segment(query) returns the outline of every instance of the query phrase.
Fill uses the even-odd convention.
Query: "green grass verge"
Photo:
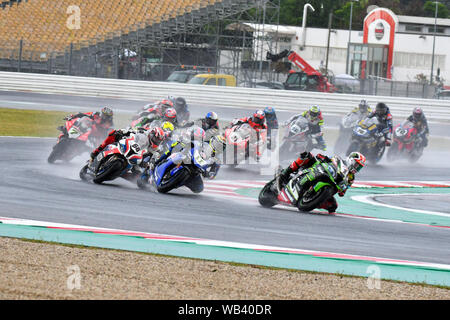
[[[63,119],[65,116],[79,112],[78,110],[68,111],[53,111],[31,110],[0,108],[0,136],[19,136],[42,137],[55,137],[59,135],[59,131],[55,128],[59,126],[64,125],[65,121]],[[129,115],[115,115],[114,120],[116,128],[121,128],[129,125],[131,116]]]
[[[0,108],[0,135],[5,136],[22,136],[45,137],[54,137],[58,135],[57,127],[64,124],[64,120],[61,120],[68,114],[67,112],[53,111],[27,110],[3,108]]]

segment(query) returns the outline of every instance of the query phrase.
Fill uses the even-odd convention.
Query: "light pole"
[[[353,2],[355,1],[359,2],[359,0],[351,0],[350,14],[349,31],[349,38],[348,43],[352,42],[351,41],[351,38],[352,24],[353,6]]]
[[[306,28],[307,12],[309,8],[313,13],[315,11],[314,7],[310,4],[308,3],[304,5],[303,15],[302,26],[302,35],[301,50],[303,50],[305,46],[306,36]]]
[[[434,84],[433,83],[433,71],[434,67],[435,51],[435,44],[436,38],[437,24],[438,8],[438,4],[441,2],[436,1],[434,2],[436,6],[435,9],[435,22],[434,29],[433,46],[432,59],[431,70],[430,81],[430,85]]]
[[[349,34],[348,47],[347,60],[346,73],[349,74],[349,69],[350,51],[351,35],[352,29],[352,25],[353,7],[353,3],[354,1],[358,1],[359,3],[359,0],[351,0],[350,9],[350,13],[349,30]]]

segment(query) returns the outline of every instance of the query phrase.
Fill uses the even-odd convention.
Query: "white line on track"
[[[414,212],[430,215],[442,216],[446,217],[450,217],[450,214],[441,212],[430,211],[426,210],[415,209],[398,206],[391,205],[378,202],[372,199],[378,197],[382,197],[393,196],[397,197],[404,196],[414,196],[433,195],[437,195],[442,196],[442,194],[433,194],[429,193],[425,194],[421,193],[408,193],[406,194],[376,194],[364,195],[352,196],[351,199],[360,202],[372,205],[386,207],[405,211]]]

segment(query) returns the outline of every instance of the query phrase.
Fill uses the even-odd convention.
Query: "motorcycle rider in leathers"
[[[93,120],[93,124],[91,128],[92,132],[91,134],[92,138],[100,139],[104,139],[108,132],[112,129],[114,125],[113,120],[113,110],[109,107],[104,107],[98,112],[92,112],[72,114],[64,118],[64,120],[69,121],[78,118],[88,117],[89,119]]]
[[[324,120],[321,112],[319,106],[311,106],[309,110],[305,111],[302,113],[294,116],[284,123],[284,126],[287,126],[301,116],[307,119],[309,123],[309,134],[320,134],[322,133],[321,128],[324,124]],[[325,151],[327,149],[325,141],[322,135],[316,136],[317,144],[313,146]]]
[[[218,115],[214,112],[208,112],[204,118],[202,118],[187,122],[182,126],[179,127],[181,128],[185,128],[193,126],[197,126],[202,128],[205,132],[206,136],[205,140],[208,141],[214,136],[218,134],[219,132]]]
[[[265,107],[264,112],[266,117],[267,133],[267,147],[270,151],[276,148],[276,143],[277,137],[275,133],[274,136],[275,140],[272,140],[272,130],[276,133],[277,133],[277,129],[279,129],[278,119],[277,118],[275,109],[272,107]]]
[[[256,142],[259,142],[260,138],[261,131],[265,130],[267,134],[267,130],[266,119],[264,111],[260,110],[258,110],[251,116],[253,117],[246,117],[238,119],[234,119],[231,123],[231,126],[242,125],[240,124],[248,123],[256,133]],[[259,143],[256,149],[256,161],[259,161],[262,155],[263,151],[259,149]]]
[[[423,111],[420,107],[415,107],[412,114],[406,119],[409,121],[413,123],[414,123],[414,127],[418,130],[417,138],[416,138],[419,144],[421,144],[424,148],[427,147],[428,143],[429,129],[428,123]]]
[[[210,179],[214,179],[216,176],[220,168],[220,161],[219,157],[223,152],[225,150],[226,144],[224,137],[219,135],[212,137],[208,143],[204,142],[205,133],[202,128],[196,127],[197,128],[192,128],[189,141],[184,136],[178,140],[173,142],[168,150],[163,155],[155,155],[149,163],[145,171],[138,180],[138,184],[139,188],[144,188],[149,184],[149,180],[155,168],[172,154],[177,152],[181,152],[184,150],[190,150],[196,144],[201,144],[201,151],[204,155],[204,159],[210,163],[210,165],[207,171],[203,173],[203,177]],[[204,187],[203,181],[201,176],[197,175],[190,180],[186,185],[193,193],[199,193],[203,191]]]
[[[309,152],[303,152],[298,159],[297,159],[288,167],[281,171],[279,175],[280,189],[282,189],[289,181],[291,174],[310,167],[314,165],[317,161],[331,163],[335,168],[337,173],[337,161],[341,159],[338,155],[331,158],[325,155],[319,154],[315,156]],[[355,174],[361,170],[365,165],[366,158],[360,152],[353,152],[343,161],[349,170],[347,176],[344,177],[340,176],[335,180],[342,190],[338,192],[339,196],[343,197],[348,189],[353,183],[355,178]],[[332,196],[323,203],[320,208],[328,210],[329,213],[334,213],[338,206],[336,199]]]
[[[351,112],[357,114],[359,119],[362,119],[368,116],[372,113],[372,110],[366,100],[362,99],[364,100],[361,100],[358,106],[359,107],[354,108]]]
[[[392,139],[393,123],[393,118],[388,107],[385,103],[379,102],[376,107],[375,111],[370,114],[368,118],[376,117],[379,121],[378,130],[384,137],[385,144],[389,147],[391,144]]]
[[[163,129],[156,127],[151,129],[137,128],[139,129],[130,129],[112,130],[102,144],[91,153],[89,162],[92,163],[95,157],[109,145],[113,143],[118,142],[125,137],[129,137],[133,134],[136,138],[136,140],[141,142],[139,147],[148,151],[143,156],[144,162],[143,160],[139,167],[144,167],[157,152],[162,141],[166,138],[166,134]],[[133,166],[130,173],[120,176],[128,180],[135,180],[141,172],[138,166]]]

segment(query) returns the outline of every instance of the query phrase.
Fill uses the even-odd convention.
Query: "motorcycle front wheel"
[[[321,188],[318,192],[315,192],[312,185],[302,196],[299,200],[297,204],[297,208],[301,211],[310,211],[318,207],[329,198],[334,194],[333,189],[331,186],[326,185]]]
[[[48,163],[52,164],[57,160],[61,159],[63,155],[68,147],[69,142],[67,139],[63,138],[62,139],[58,141],[58,143],[54,146],[52,151],[47,159]]]
[[[97,172],[93,181],[94,183],[99,184],[103,183],[104,181],[113,180],[118,177],[119,177],[126,165],[126,160],[122,158],[115,156],[111,156],[111,157],[102,162],[98,167]]]
[[[190,172],[186,169],[182,169],[178,171],[172,176],[170,176],[170,170],[167,170],[159,185],[157,187],[157,191],[161,193],[167,193],[172,190],[176,188],[181,186],[189,177],[190,176]]]

